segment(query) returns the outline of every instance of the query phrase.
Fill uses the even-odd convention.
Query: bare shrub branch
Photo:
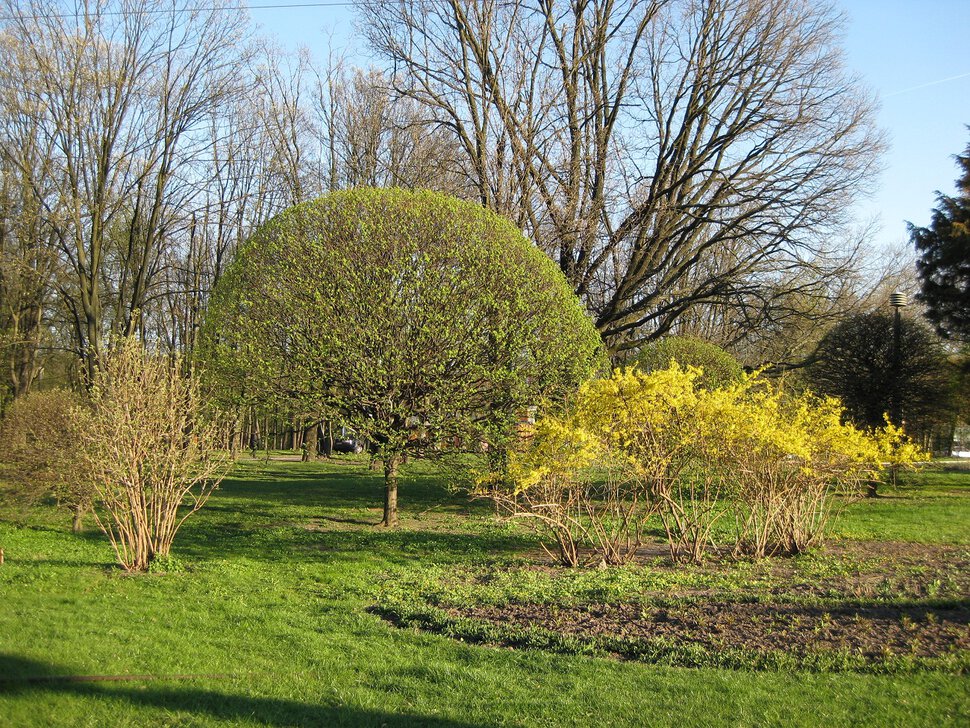
[[[101,361],[90,394],[90,408],[75,410],[81,442],[81,460],[86,475],[90,478],[96,494],[95,518],[110,539],[120,563],[129,571],[145,570],[153,559],[167,555],[177,532],[187,517],[201,508],[231,466],[229,454],[218,449],[226,439],[219,424],[206,413],[196,379],[184,375],[179,357],[164,357],[146,352],[138,341],[129,337],[106,354]]]

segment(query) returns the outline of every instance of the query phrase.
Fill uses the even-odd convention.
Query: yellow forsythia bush
[[[672,558],[700,560],[714,541],[715,526],[734,523],[732,553],[758,556],[800,552],[818,542],[836,505],[861,494],[887,461],[910,462],[925,457],[892,426],[870,434],[844,422],[838,400],[788,391],[781,385],[750,374],[716,390],[700,386],[702,370],[673,364],[667,369],[645,373],[635,368],[617,369],[609,378],[586,381],[566,415],[540,418],[530,439],[509,456],[506,472],[490,477],[489,494],[514,517],[527,519],[555,541],[560,561],[577,566],[586,554],[610,564],[630,560],[641,544],[647,518],[657,514],[666,534]]]

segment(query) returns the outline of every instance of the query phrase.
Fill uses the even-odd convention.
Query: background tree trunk
[[[84,508],[82,505],[77,505],[72,507],[72,532],[75,534],[82,532]]]
[[[388,527],[396,527],[398,523],[397,496],[398,476],[399,465],[401,458],[399,454],[390,454],[384,458],[385,486],[384,517],[381,525]]]
[[[303,449],[303,460],[308,461],[315,460],[318,455],[318,433],[319,423],[314,422],[307,426],[304,432]]]

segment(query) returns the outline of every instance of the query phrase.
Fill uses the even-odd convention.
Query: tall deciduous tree
[[[143,329],[142,316],[151,299],[184,204],[195,194],[199,181],[193,170],[206,146],[205,130],[212,111],[237,90],[245,16],[221,7],[199,8],[165,0],[89,0],[67,7],[56,0],[7,1],[3,3],[5,17],[3,50],[4,112],[30,123],[37,131],[45,157],[37,164],[26,164],[17,138],[0,137],[0,152],[8,163],[18,166],[55,238],[64,274],[58,282],[60,296],[70,314],[78,354],[83,358],[88,382],[93,379],[103,338],[112,329],[126,335]]]
[[[525,407],[577,387],[596,363],[600,340],[587,315],[555,266],[507,221],[479,206],[430,192],[362,189],[336,193],[287,211],[259,230],[243,249],[217,291],[208,321],[209,361],[227,388],[247,388],[255,400],[270,394],[342,422],[376,445],[385,465],[385,526],[397,523],[397,470],[406,451],[428,454],[457,447],[474,450],[501,445]]]
[[[50,226],[46,225],[28,182],[28,176],[22,174],[18,165],[13,165],[0,158],[0,359],[2,366],[0,377],[0,406],[6,405],[7,401],[27,394],[42,370],[39,350],[46,337],[45,327],[54,290],[57,259],[55,243]],[[36,139],[32,134],[21,135],[16,120],[7,119],[7,125],[0,134],[6,133],[18,140],[22,164],[33,172],[40,159],[35,145]]]
[[[838,41],[840,21],[829,6],[802,0],[631,0],[514,0],[502,3],[465,0],[364,0],[371,44],[391,63],[396,92],[426,106],[463,149],[469,181],[483,204],[509,216],[554,260],[594,313],[597,325],[612,350],[622,350],[665,333],[695,306],[721,304],[739,307],[754,329],[774,302],[786,303],[785,288],[809,289],[811,279],[826,281],[843,273],[846,256],[830,243],[841,234],[849,199],[869,180],[881,147],[868,97],[843,69]]]
[[[957,196],[951,196],[940,193],[928,227],[909,226],[911,239],[919,255],[917,267],[921,279],[922,289],[918,297],[927,307],[926,314],[941,335],[970,342],[970,145],[967,150],[955,158],[962,173],[957,182]]]
[[[359,186],[416,188],[431,189],[460,196],[469,196],[462,174],[463,158],[452,137],[447,131],[438,129],[424,107],[411,100],[396,99],[384,74],[376,70],[349,69],[339,62],[331,62],[325,72],[318,75],[316,111],[321,137],[325,142],[327,169],[322,171],[328,182],[328,190],[345,189]]]

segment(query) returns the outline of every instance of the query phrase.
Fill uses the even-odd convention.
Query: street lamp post
[[[892,363],[892,396],[890,414],[893,426],[901,427],[902,419],[901,394],[900,389],[901,367],[901,308],[908,304],[906,294],[899,292],[893,292],[890,296],[890,304],[894,309],[893,336]]]

